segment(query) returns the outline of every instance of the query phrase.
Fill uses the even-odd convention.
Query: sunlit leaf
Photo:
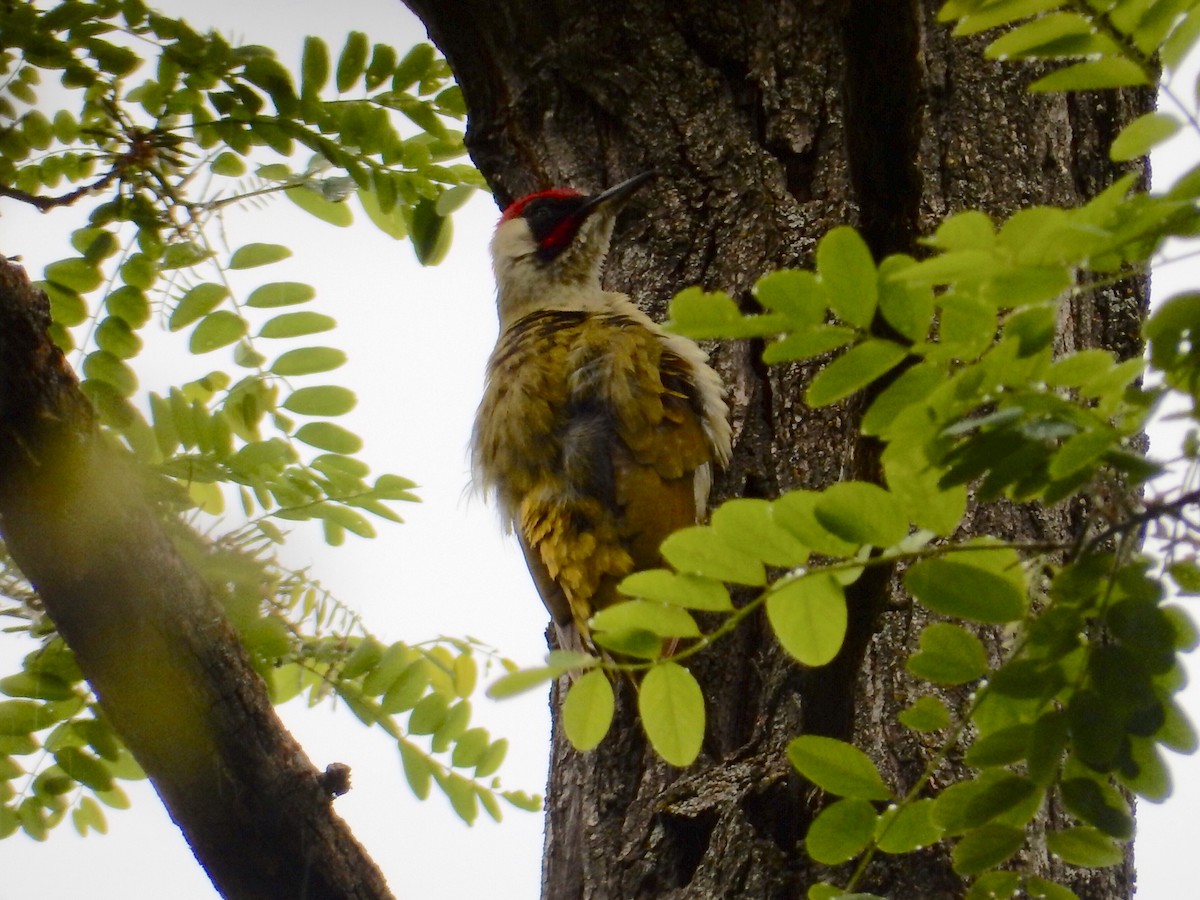
[[[273,373],[283,376],[290,376],[319,373],[336,369],[345,363],[347,358],[344,352],[335,348],[319,347],[311,347],[288,351],[278,357],[270,368]]]
[[[585,674],[570,687],[562,706],[562,722],[568,738],[577,750],[586,751],[596,747],[608,732],[615,707],[613,690],[607,674],[601,670],[593,670]]]
[[[793,580],[772,591],[767,600],[767,615],[775,634],[788,653],[805,665],[822,666],[831,661],[841,649],[846,632],[848,617],[847,605],[842,588],[833,577],[827,574],[819,573]]]
[[[695,575],[679,574],[662,568],[638,572],[626,577],[617,587],[622,594],[693,609],[718,612],[732,611],[733,607],[727,590],[721,582]]]
[[[814,735],[803,735],[789,742],[787,751],[789,760],[799,773],[825,791],[839,796],[879,801],[891,799],[892,794],[880,775],[875,765],[866,754],[852,745],[836,739]]]
[[[805,846],[812,859],[827,865],[834,865],[853,858],[865,849],[872,839],[877,819],[875,809],[868,800],[853,798],[846,798],[835,802],[823,809],[813,821],[805,838]]]
[[[647,736],[655,750],[666,762],[679,767],[690,765],[698,755],[702,744],[705,725],[704,699],[699,686],[689,671],[675,663],[667,662],[652,667],[641,683],[638,699],[639,710]]]
[[[752,585],[761,585],[765,583],[765,571],[761,562],[724,542],[713,528],[704,526],[695,526],[675,532],[664,541],[661,549],[663,557],[681,572],[697,574],[716,580]]]
[[[238,248],[233,254],[228,264],[229,269],[246,269],[270,264],[292,256],[292,250],[282,245],[266,243],[251,243]]]
[[[815,407],[828,405],[844,398],[867,386],[899,365],[908,355],[907,349],[899,344],[884,339],[868,339],[848,350],[823,369],[812,382],[806,394],[807,403]]]

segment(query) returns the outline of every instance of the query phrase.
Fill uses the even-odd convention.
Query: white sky
[[[348,349],[351,362],[322,381],[354,388],[359,407],[341,422],[366,439],[364,455],[375,473],[394,472],[416,480],[424,503],[399,506],[406,526],[377,522],[380,537],[367,541],[350,537],[343,548],[327,549],[314,528],[297,527],[287,557],[297,565],[307,565],[338,597],[361,611],[368,626],[384,640],[420,641],[441,634],[478,636],[526,666],[537,663],[544,652],[545,617],[514,542],[500,536],[495,515],[467,493],[466,445],[496,327],[487,244],[497,213],[490,198],[481,194],[455,216],[455,237],[447,261],[431,270],[418,266],[407,243],[392,242],[368,223],[346,230],[324,225],[281,202],[231,222],[231,246],[254,240],[279,241],[296,251],[288,262],[248,273],[253,279],[305,281],[316,285],[319,299],[309,306],[339,319],[329,343]],[[483,817],[472,829],[464,826],[437,792],[424,804],[411,797],[393,743],[343,712],[308,710],[296,700],[280,713],[319,767],[338,760],[352,766],[354,789],[335,804],[401,897],[442,898],[484,895],[516,899],[537,897],[540,882],[541,816],[509,809],[500,826]],[[19,836],[0,842],[0,900],[65,900],[81,896],[210,900],[216,894],[147,784],[131,788],[132,811],[107,810],[110,834],[80,839],[66,823],[40,844]],[[243,41],[275,47],[285,65],[297,64],[304,34],[322,34],[335,54],[352,28],[403,50],[425,35],[420,25],[397,0],[356,0],[338,5],[336,21],[328,18],[328,3],[263,0],[253,4],[221,0],[202,5],[180,0],[161,0],[155,5]],[[1140,898],[1178,898],[1195,881],[1189,867],[1200,822],[1200,772],[1194,759],[1172,758],[1177,794],[1162,808],[1143,803],[1139,818]],[[535,692],[501,704],[479,699],[475,718],[512,744],[502,774],[506,787],[543,791],[549,727],[545,696]],[[0,251],[21,254],[31,273],[69,253],[70,213],[41,218],[3,200]],[[225,350],[196,362],[177,350],[155,350],[162,374],[145,373],[141,387],[155,390],[229,363]],[[29,642],[0,635],[0,673],[13,671]],[[1177,274],[1171,271],[1155,282],[1159,291]],[[1196,690],[1190,693],[1193,720],[1198,719]]]

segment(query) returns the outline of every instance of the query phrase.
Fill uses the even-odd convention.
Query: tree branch
[[[55,197],[46,197],[33,194],[9,185],[0,184],[0,196],[6,196],[33,206],[40,211],[45,212],[56,207],[69,206],[79,199],[87,195],[104,189],[118,176],[118,169],[114,168],[92,184],[82,186],[74,190]]]
[[[309,760],[275,715],[264,685],[208,586],[180,557],[154,511],[141,495],[127,458],[104,440],[75,376],[45,331],[50,321],[48,301],[19,267],[0,259],[0,529],[12,555],[41,596],[47,612],[72,650],[107,715],[145,771],[220,893],[229,898],[390,898],[381,873],[330,806],[335,787]]]

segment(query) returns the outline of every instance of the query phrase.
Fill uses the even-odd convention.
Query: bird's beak
[[[580,218],[584,218],[603,206],[620,207],[628,197],[643,185],[655,178],[657,173],[652,170],[644,172],[590,197],[578,211]]]

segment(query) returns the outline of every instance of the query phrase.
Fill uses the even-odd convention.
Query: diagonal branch
[[[73,651],[111,721],[145,771],[220,893],[230,898],[390,898],[381,874],[330,806],[335,786],[318,771],[279,721],[241,643],[203,580],[180,558],[152,508],[140,494],[127,460],[104,440],[72,371],[47,335],[48,303],[20,268],[0,258],[0,529],[13,557],[37,589],[52,620]]]

